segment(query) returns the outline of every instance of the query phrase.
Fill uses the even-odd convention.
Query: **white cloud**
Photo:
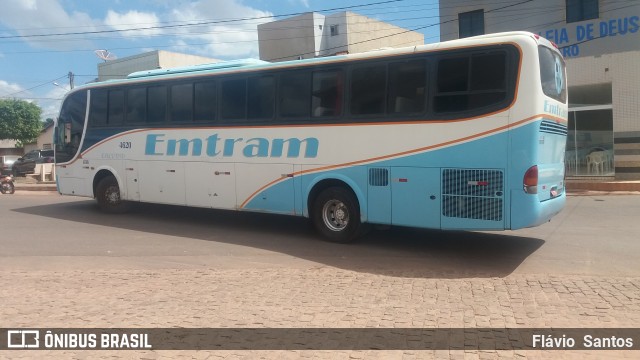
[[[57,118],[59,113],[63,97],[69,92],[68,85],[59,84],[62,86],[53,86],[43,97],[47,99],[41,99],[37,101],[38,105],[42,108],[42,120],[45,120],[47,118]]]
[[[123,5],[112,4],[117,10],[110,10],[105,14],[92,17],[87,12],[73,11],[62,6],[68,2],[61,0],[3,0],[0,12],[0,22],[16,34],[24,36],[41,34],[87,32],[99,32],[105,30],[122,30],[168,25],[186,25],[196,23],[205,23],[199,26],[179,26],[162,29],[151,29],[102,34],[79,35],[59,37],[24,37],[20,39],[37,48],[59,50],[95,49],[105,46],[93,44],[96,38],[111,41],[120,39],[131,40],[142,38],[156,37],[162,35],[166,44],[173,46],[172,51],[183,52],[224,59],[246,57],[258,57],[257,23],[273,21],[273,14],[242,4],[241,0],[212,1],[206,0],[185,1],[147,0],[146,4],[154,4],[155,8],[147,9],[135,8],[137,1],[126,3],[130,9],[118,11]],[[304,4],[308,6],[308,0],[297,0]],[[236,19],[247,19],[242,22]]]
[[[0,11],[0,22],[16,31],[18,35],[24,36],[42,34],[61,33],[83,31],[93,31],[101,24],[85,13],[78,12],[68,13],[57,0],[4,0],[2,4],[2,11]],[[44,38],[34,37],[21,38],[35,47],[48,49],[65,50],[81,47],[90,47],[90,42],[82,39],[76,39],[48,37]]]
[[[0,80],[0,96],[4,97],[6,96],[10,96],[15,93],[21,92],[23,90],[21,86],[17,84],[13,84],[3,80]]]
[[[105,24],[117,30],[125,30],[133,28],[150,28],[160,26],[160,19],[153,13],[146,13],[133,10],[123,14],[118,13],[112,10],[109,10],[105,19]],[[121,33],[124,37],[135,36],[152,36],[161,34],[161,29],[143,29],[145,30],[127,31]]]
[[[208,22],[201,26],[175,28],[173,33],[179,33],[179,38],[173,42],[177,51],[196,53],[200,55],[221,58],[258,57],[258,46],[257,23],[273,21],[272,13],[259,10],[243,5],[238,0],[219,2],[214,2],[202,0],[183,5],[174,9],[169,16],[170,20],[185,23],[193,23]],[[185,44],[202,44],[200,45],[189,46]],[[248,19],[241,21],[237,19]]]

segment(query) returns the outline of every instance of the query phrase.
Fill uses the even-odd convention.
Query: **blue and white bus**
[[[414,47],[278,63],[244,60],[133,73],[126,79],[93,83],[75,89],[65,97],[57,124],[55,151],[58,188],[60,194],[93,197],[106,212],[123,212],[131,201],[296,215],[310,218],[322,235],[335,242],[349,242],[360,236],[366,223],[440,229],[499,230],[537,226],[550,220],[564,207],[564,154],[567,131],[567,99],[565,66],[560,52],[547,40],[526,31],[488,35]]]

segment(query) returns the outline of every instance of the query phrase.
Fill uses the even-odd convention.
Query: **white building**
[[[17,142],[16,140],[8,140],[4,139],[6,140],[0,140],[0,155],[17,155],[21,156],[24,152],[22,148],[16,148]]]
[[[273,22],[258,25],[258,31],[260,59],[268,61],[281,61],[302,59],[350,53],[358,53],[388,47],[402,47],[425,44],[423,34],[405,29],[351,12],[340,12],[326,16],[318,13],[309,13]]]
[[[569,166],[567,176],[595,176],[620,179],[640,179],[640,1],[594,0],[552,0],[523,3],[517,0],[496,2],[489,0],[452,0],[440,3],[441,33],[442,41],[481,34],[517,30],[526,30],[547,38],[556,43],[564,55],[567,63],[570,111],[569,132],[567,148],[567,161],[576,166]],[[592,151],[604,149],[613,157],[611,166],[601,171],[588,170],[585,158]]]
[[[52,150],[53,148],[54,127],[54,123],[52,122],[45,125],[42,130],[35,143],[27,144],[24,145],[24,152],[25,154],[33,150]]]
[[[177,67],[219,62],[220,60],[204,57],[160,50],[156,50],[142,54],[111,60],[98,64],[98,81],[105,81],[105,80],[126,78],[130,74],[134,72],[146,70],[163,69]]]

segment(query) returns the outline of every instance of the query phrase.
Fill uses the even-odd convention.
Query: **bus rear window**
[[[563,103],[566,103],[567,98],[566,91],[566,87],[565,64],[562,58],[559,54],[544,46],[540,46],[539,50],[540,72],[542,87],[544,94],[554,99]]]

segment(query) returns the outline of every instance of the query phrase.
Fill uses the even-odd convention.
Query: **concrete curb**
[[[43,184],[37,183],[32,184],[22,183],[14,183],[16,192],[17,191],[50,191],[57,192],[57,185],[54,183],[41,183]]]
[[[640,181],[624,181],[602,182],[577,182],[567,181],[566,187],[568,192],[596,191],[607,192],[640,192]]]

